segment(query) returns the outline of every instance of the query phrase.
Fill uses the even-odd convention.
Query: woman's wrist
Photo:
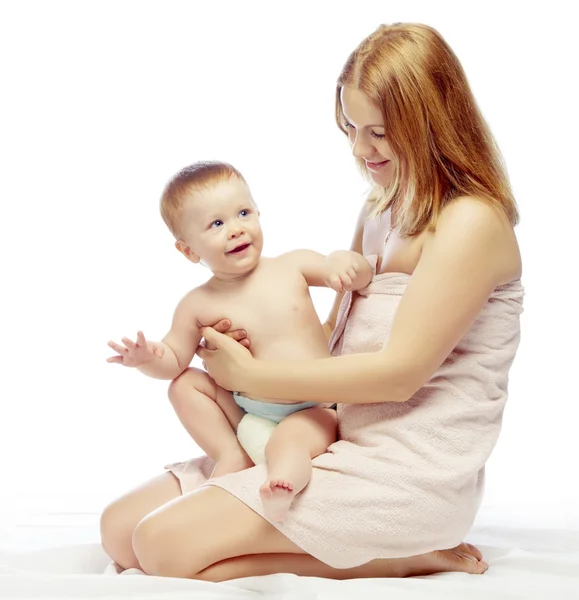
[[[279,363],[263,360],[252,359],[244,371],[245,392],[250,398],[265,401],[274,401],[281,404],[290,404],[295,402],[294,398],[289,399],[279,398],[275,392],[280,389],[276,384],[279,372],[275,370]]]
[[[263,363],[264,362],[251,357],[245,366],[242,374],[243,382],[243,390],[250,396],[257,396],[259,392],[259,385],[261,378]]]

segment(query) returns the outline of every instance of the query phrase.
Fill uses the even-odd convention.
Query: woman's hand
[[[232,324],[229,319],[221,319],[221,320],[209,326],[215,330],[228,336],[232,339],[238,342],[243,346],[250,349],[250,341],[247,337],[247,332],[242,329],[230,330]],[[207,344],[206,340],[201,342],[201,346],[212,350],[216,348]]]
[[[197,351],[198,356],[203,360],[205,368],[210,376],[222,387],[228,390],[244,392],[251,381],[251,372],[255,362],[249,350],[232,338],[209,327],[202,328],[202,334],[206,341],[206,347],[200,346]]]

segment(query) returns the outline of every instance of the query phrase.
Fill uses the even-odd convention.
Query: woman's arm
[[[487,301],[495,287],[519,276],[520,261],[511,226],[495,209],[478,200],[466,198],[449,205],[441,216],[435,233],[429,235],[425,242],[421,257],[398,307],[388,342],[383,350],[374,353],[358,354],[308,361],[285,361],[229,360],[232,354],[227,350],[222,360],[215,361],[217,379],[222,378],[254,398],[264,397],[285,401],[303,400],[346,403],[404,402],[429,380],[467,331]]]
[[[495,287],[519,276],[519,258],[510,225],[491,207],[478,200],[464,199],[448,207],[441,218],[436,232],[427,238],[418,264],[397,309],[388,343],[380,352],[293,363],[272,361],[256,362],[247,383],[250,394],[287,400],[306,399],[323,402],[364,403],[389,401],[400,402],[407,400],[430,379],[467,331],[484,306]]]

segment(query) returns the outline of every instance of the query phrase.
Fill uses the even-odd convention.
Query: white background
[[[523,219],[518,230],[524,261],[525,307],[522,344],[514,368],[502,436],[489,464],[485,509],[563,527],[579,526],[579,496],[576,485],[579,410],[576,287],[578,93],[576,30],[565,3],[481,2],[290,2],[284,8],[280,2],[100,2],[0,2],[0,241],[2,281],[0,320],[0,497],[5,513],[25,505],[95,506],[160,471],[164,464],[199,454],[180,426],[166,398],[167,384],[104,361],[110,354],[105,342],[143,329],[150,338],[159,339],[169,327],[173,309],[183,294],[207,278],[207,272],[179,256],[157,210],[163,184],[176,170],[196,160],[214,158],[230,161],[245,174],[262,212],[268,255],[303,246],[325,252],[349,245],[355,219],[366,188],[333,117],[335,80],[350,51],[381,22],[414,21],[430,24],[442,33],[462,61],[476,96],[504,154]],[[313,296],[322,318],[327,314],[333,294],[319,289]]]

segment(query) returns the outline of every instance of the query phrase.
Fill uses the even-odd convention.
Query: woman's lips
[[[368,169],[373,171],[377,171],[384,167],[391,161],[387,160],[384,160],[386,161],[378,162],[374,162],[366,161],[366,165]]]

